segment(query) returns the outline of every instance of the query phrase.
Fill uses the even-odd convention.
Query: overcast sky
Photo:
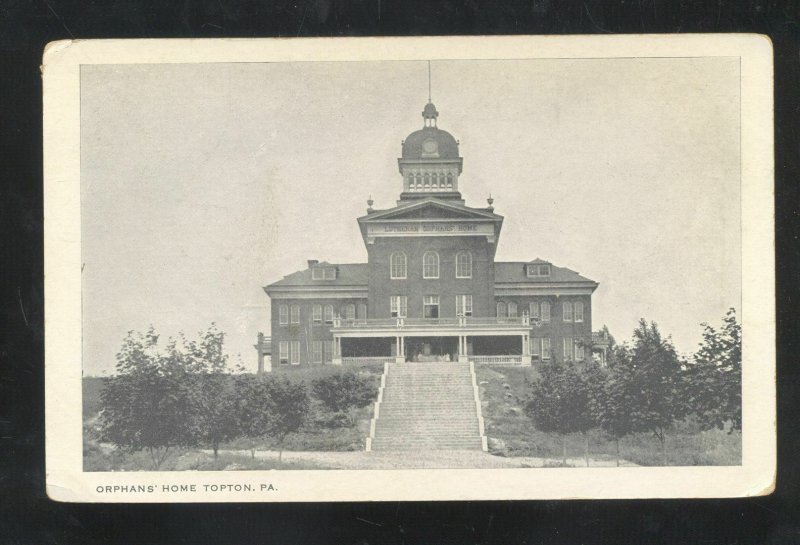
[[[421,111],[427,99],[427,64],[422,62],[301,63],[83,66],[81,80],[81,162],[83,251],[84,374],[113,373],[115,357],[127,330],[144,330],[150,323],[166,337],[182,330],[191,335],[214,321],[227,335],[228,351],[255,370],[255,338],[258,331],[269,334],[269,300],[261,287],[303,267],[308,258],[344,263],[367,261],[355,218],[364,214],[370,193],[377,209],[393,206],[403,186],[396,163],[402,139],[422,125]],[[496,258],[500,261],[542,258],[598,281],[592,316],[594,330],[606,323],[618,340],[628,339],[640,316],[657,322],[682,353],[694,352],[700,338],[702,321],[718,324],[729,306],[740,308],[739,61],[733,58],[483,61],[433,61],[433,101],[440,112],[439,126],[460,140],[464,166],[459,188],[470,206],[485,206],[491,192],[497,213],[506,216]]]

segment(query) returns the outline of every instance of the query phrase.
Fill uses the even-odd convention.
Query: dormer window
[[[336,272],[335,267],[313,267],[312,270],[312,280],[335,280],[336,276]]]
[[[551,268],[550,264],[527,264],[527,276],[533,278],[550,277]]]

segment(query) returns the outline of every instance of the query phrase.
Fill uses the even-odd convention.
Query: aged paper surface
[[[773,489],[776,463],[773,188],[772,50],[769,39],[754,35],[619,36],[67,41],[50,43],[43,57],[46,335],[46,490],[53,500],[86,502],[325,501],[722,497],[768,494]],[[149,460],[140,429],[123,423],[125,383],[115,399],[97,393],[139,359],[123,353],[125,335],[152,327],[166,339],[213,324],[224,332],[226,351],[243,366],[228,377],[305,377],[310,395],[312,379],[359,370],[378,396],[333,432],[315,428],[331,444],[312,443],[311,432],[294,430],[279,450],[274,443],[244,444],[238,420],[218,445],[207,436],[179,441],[180,427]],[[540,406],[547,393],[546,368],[558,361],[576,368],[594,360],[604,377],[615,367],[602,326],[635,353],[637,319],[657,322],[676,360],[676,391],[697,358],[703,322],[717,328],[727,308],[734,308],[741,328],[741,394],[739,424],[717,415],[721,429],[703,425],[697,409],[670,412],[669,405],[690,405],[695,393],[659,398],[669,421],[646,426],[644,410],[633,431],[620,432],[623,462],[618,468],[600,420],[582,432],[573,415],[546,430]],[[357,438],[354,447],[334,438],[350,433]],[[704,405],[704,415],[720,413],[713,400]],[[531,398],[527,379],[544,384]],[[162,433],[176,415],[161,413]],[[467,402],[455,401],[463,382]],[[475,429],[462,436],[461,421]]]

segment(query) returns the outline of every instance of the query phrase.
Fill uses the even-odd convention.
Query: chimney
[[[307,259],[308,267],[309,268],[310,268],[318,264],[319,262],[319,260],[313,259],[309,259],[308,261]]]

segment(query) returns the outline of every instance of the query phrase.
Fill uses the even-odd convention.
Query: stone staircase
[[[415,363],[386,363],[378,400],[375,405],[375,416],[371,422],[370,436],[367,440],[367,450],[384,451],[441,450],[487,450],[474,371],[472,363],[451,363],[437,362]]]

